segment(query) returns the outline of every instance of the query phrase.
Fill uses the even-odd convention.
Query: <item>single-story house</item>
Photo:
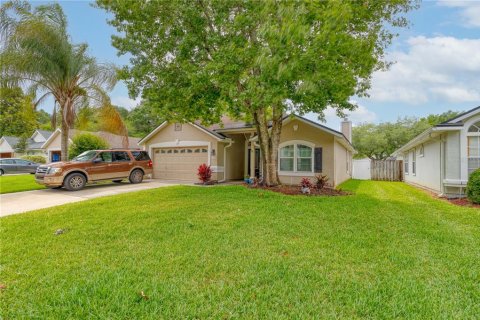
[[[23,155],[44,155],[43,149],[41,148],[43,143],[51,136],[53,132],[45,130],[38,130],[38,128],[26,142],[27,143],[26,152],[22,153],[18,152],[17,148],[17,144],[21,141],[21,137],[8,136],[4,136],[0,138],[0,158],[8,158],[19,157]]]
[[[50,137],[44,142],[43,142],[41,147],[45,154],[47,158],[47,162],[55,162],[60,161],[61,157],[61,129],[56,129]],[[110,148],[123,148],[123,141],[124,137],[122,136],[103,131],[93,132],[82,131],[74,129],[70,129],[69,132],[69,144],[72,143],[72,138],[78,134],[87,133],[92,134],[101,138],[106,141]],[[141,138],[128,137],[129,148],[140,148],[138,143]]]
[[[220,124],[208,127],[203,126],[199,122],[189,123],[172,123],[165,121],[138,143],[150,154],[153,161],[153,178],[197,181],[197,169],[200,164],[204,163],[211,166],[213,174],[212,179],[220,181],[231,180],[240,180],[247,176],[252,177],[262,175],[261,160],[262,156],[257,140],[255,127],[251,124],[240,121],[236,121],[224,116]],[[337,185],[351,178],[352,164],[352,156],[355,151],[351,143],[351,121],[342,122],[342,133],[296,115],[284,116],[278,156],[278,174],[281,182],[285,184],[298,184],[302,177],[314,178],[315,174],[322,173],[328,176],[332,185]]]
[[[442,195],[453,197],[464,195],[469,176],[472,172],[480,167],[480,106],[427,130],[396,151],[393,155],[404,161],[404,178],[405,182],[425,188]]]

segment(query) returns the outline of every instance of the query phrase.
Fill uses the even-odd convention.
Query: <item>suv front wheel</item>
[[[143,173],[140,169],[136,169],[132,171],[129,177],[129,181],[133,184],[140,183],[143,181]]]
[[[79,173],[73,173],[69,175],[68,175],[65,180],[64,182],[64,186],[67,190],[72,191],[76,191],[80,190],[84,187],[86,183],[86,179],[84,175]]]

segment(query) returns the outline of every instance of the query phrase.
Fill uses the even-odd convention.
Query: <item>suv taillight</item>
[[[148,166],[150,169],[153,165],[152,160],[149,160],[148,165]]]

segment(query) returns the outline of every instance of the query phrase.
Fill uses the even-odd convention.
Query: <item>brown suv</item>
[[[120,182],[124,179],[128,178],[131,183],[139,183],[143,181],[144,175],[152,174],[152,162],[147,152],[139,150],[113,149],[115,150],[91,150],[83,153],[68,162],[61,162],[44,165],[39,166],[35,174],[35,179],[37,183],[44,185],[49,188],[61,188],[62,186],[71,191],[81,190],[87,182],[106,180],[111,180],[114,182]]]

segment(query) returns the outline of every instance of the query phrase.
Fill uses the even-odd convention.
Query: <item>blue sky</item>
[[[387,60],[396,62],[389,71],[374,73],[369,98],[352,98],[360,107],[349,116],[353,123],[393,121],[402,116],[420,116],[452,110],[467,110],[480,105],[480,1],[424,1],[420,8],[408,14],[411,24],[410,29],[399,29],[399,37],[395,38],[388,50]],[[90,1],[59,1],[68,17],[70,34],[74,43],[85,42],[89,44],[89,53],[101,62],[112,62],[119,66],[128,64],[128,57],[124,56],[119,57],[115,48],[111,46],[110,36],[115,33],[115,29],[107,24],[108,14],[102,10],[92,7]],[[120,82],[110,94],[113,103],[132,109],[138,102],[129,98],[125,85]],[[328,126],[337,129],[340,120],[331,109],[325,112]],[[52,107],[50,102],[41,107],[50,112]],[[316,115],[312,114],[308,118],[316,119]],[[46,2],[34,2],[37,4]]]

